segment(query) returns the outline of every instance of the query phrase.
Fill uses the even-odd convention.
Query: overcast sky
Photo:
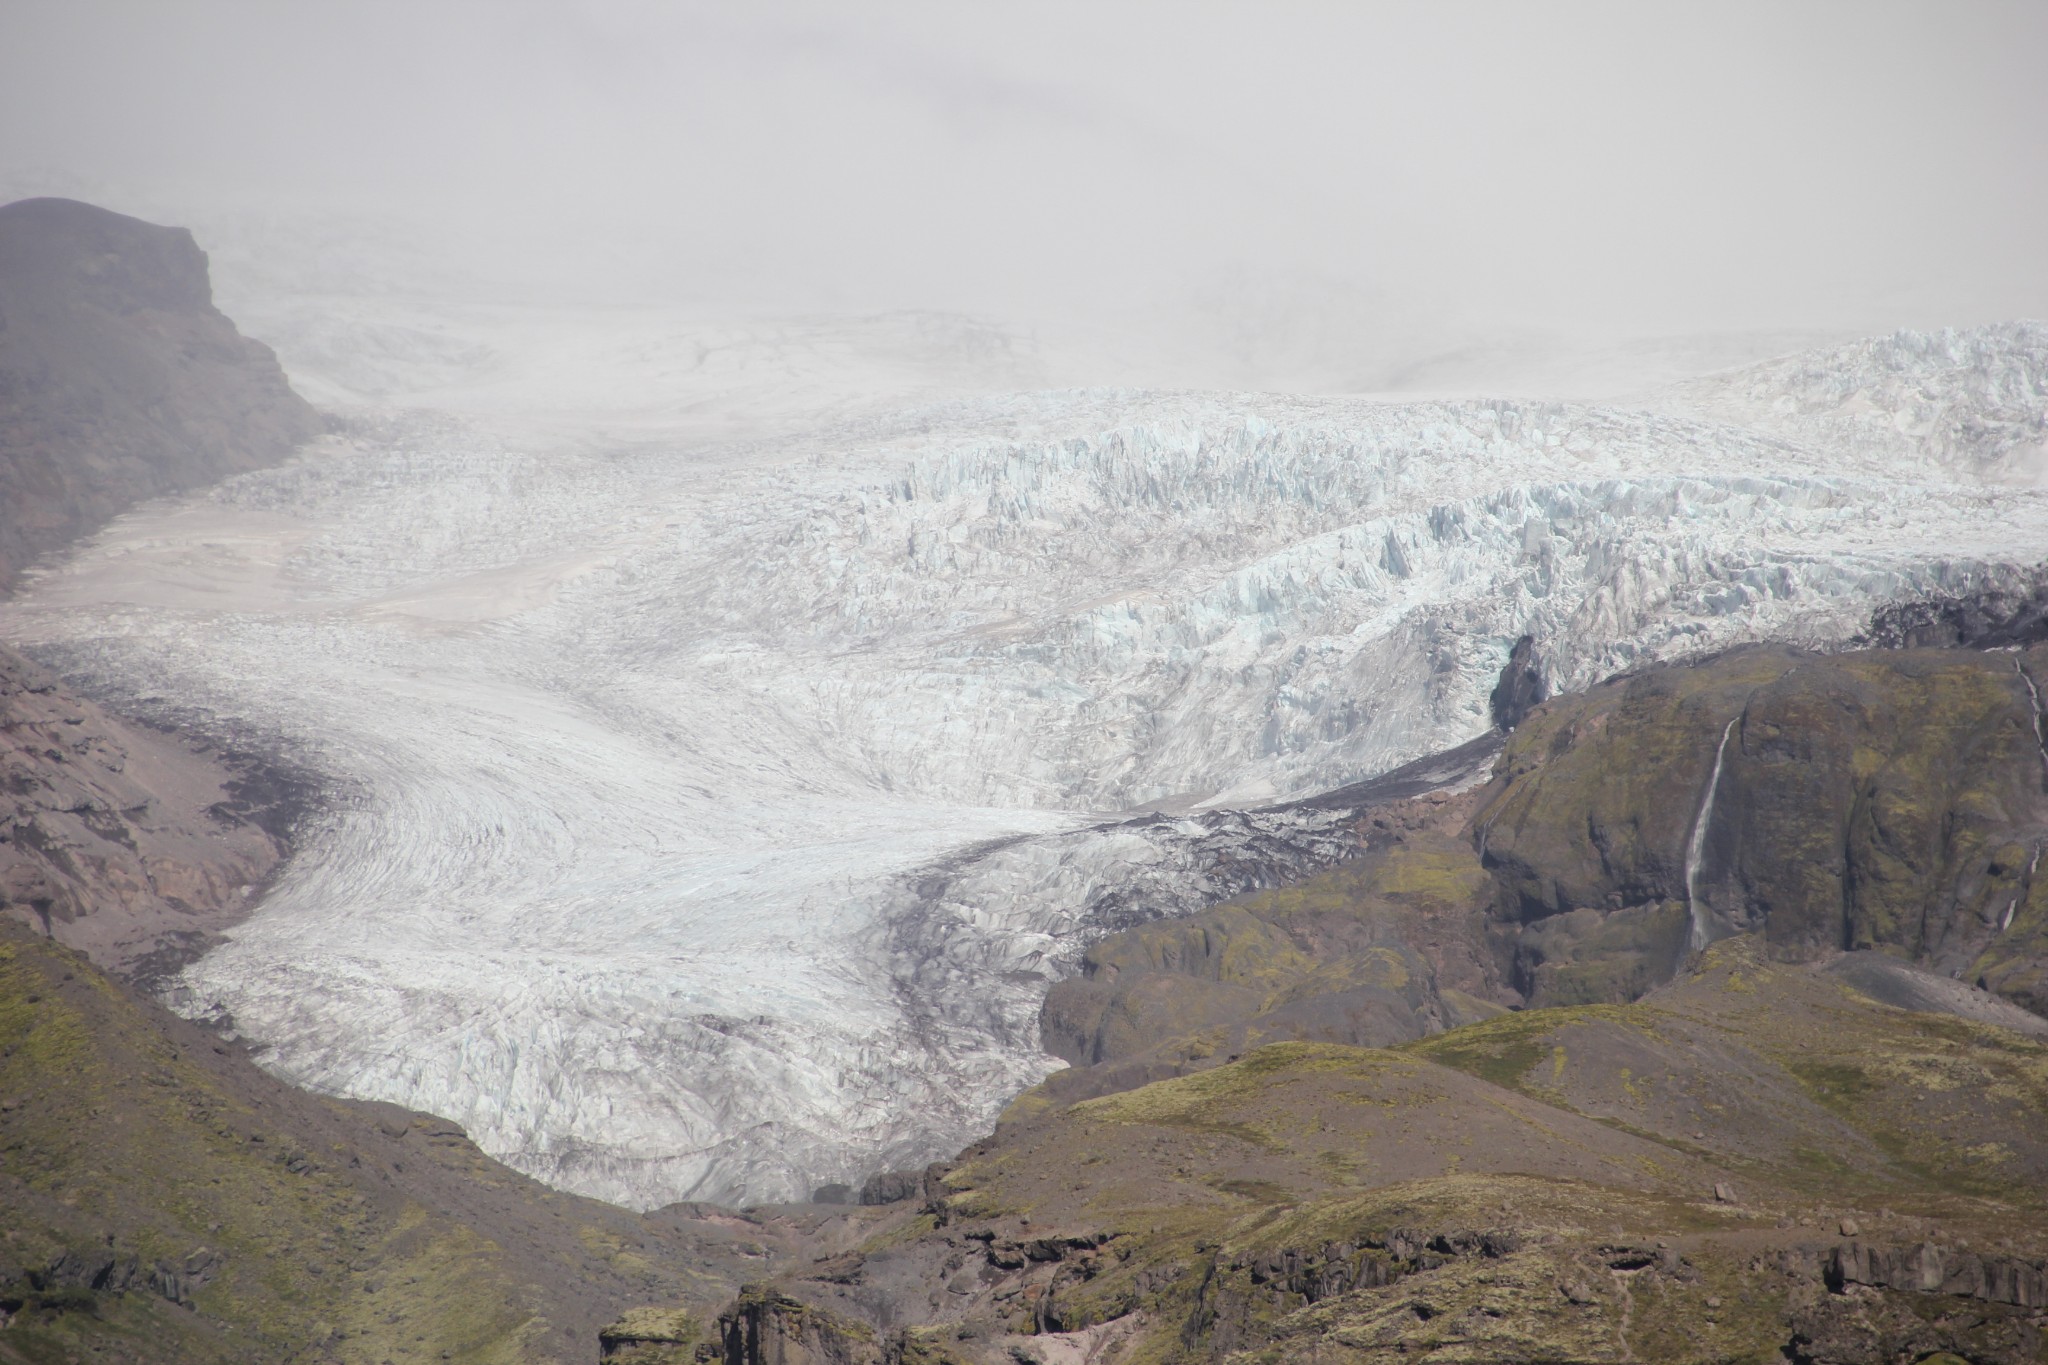
[[[168,203],[336,207],[428,224],[436,252],[467,238],[495,243],[492,269],[530,251],[534,274],[616,290],[625,278],[667,295],[767,308],[951,307],[1019,318],[1138,309],[1171,299],[1244,325],[1340,325],[1353,314],[1460,316],[1480,324],[1640,330],[1961,322],[2048,313],[2048,3],[1475,4],[917,3],[253,3],[6,0],[0,7],[0,175],[60,173]]]

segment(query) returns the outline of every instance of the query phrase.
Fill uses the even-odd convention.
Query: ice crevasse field
[[[322,357],[350,354],[330,338],[282,354],[303,386],[347,412],[348,427],[284,466],[126,517],[3,607],[7,630],[101,692],[282,753],[320,776],[328,798],[255,914],[172,986],[178,1009],[232,1022],[275,1071],[324,1091],[389,1100],[456,1119],[491,1153],[553,1184],[629,1204],[768,1201],[944,1155],[986,1130],[1006,1100],[1059,1064],[1039,1050],[1034,1016],[1046,981],[1073,967],[1106,889],[1163,912],[1203,899],[1202,843],[1281,820],[1304,847],[1322,836],[1313,815],[1231,815],[1365,778],[1485,732],[1488,692],[1517,637],[1537,637],[1555,689],[1754,638],[1842,643],[1886,600],[2018,578],[2048,557],[2048,326],[2020,324],[1859,342],[1669,386],[1628,405],[1090,391],[930,394],[856,410],[824,404],[762,433],[605,436],[603,423],[482,415],[476,382],[446,403],[321,389]],[[702,377],[640,376],[657,409]]]

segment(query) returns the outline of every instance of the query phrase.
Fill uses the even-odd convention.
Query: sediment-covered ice
[[[1841,642],[1884,600],[1968,586],[2048,557],[2048,500],[2028,465],[2047,378],[2038,329],[1953,338],[1912,380],[1913,402],[2005,416],[1949,423],[1938,450],[1914,444],[1915,416],[1881,449],[1825,423],[1714,423],[1672,415],[1525,402],[1416,403],[1086,392],[965,401],[748,449],[508,445],[501,427],[401,414],[201,498],[132,515],[4,609],[7,629],[100,691],[280,745],[328,776],[336,797],[256,916],[183,976],[180,1008],[232,1020],[279,1072],[329,1091],[389,1099],[456,1118],[492,1153],[559,1185],[627,1202],[773,1199],[955,1149],[1053,1063],[1036,1049],[1036,1000],[1087,937],[1122,918],[1182,910],[1237,889],[1218,850],[1264,849],[1243,866],[1299,872],[1347,851],[1342,821],[1310,811],[1242,812],[1381,772],[1484,732],[1487,692],[1516,637],[1538,637],[1555,687],[1577,687],[1628,665],[1763,637]],[[1873,410],[1904,390],[1864,381],[1855,349],[1797,362],[1795,396],[1839,384]],[[1719,401],[1776,414],[1761,371],[1720,380]]]

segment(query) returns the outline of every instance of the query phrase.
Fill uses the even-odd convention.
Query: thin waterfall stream
[[[2013,656],[2013,664],[2016,672],[2026,686],[2031,700],[2033,715],[2033,727],[2044,771],[2044,780],[2048,780],[2048,725],[2044,725],[2043,701],[2038,687],[2023,665],[2021,656],[2016,649]]]
[[[1684,878],[1690,923],[1689,934],[1689,950],[1697,952],[1709,943],[1706,920],[1702,913],[1697,886],[1699,866],[1724,765],[1726,747],[1739,718],[1739,714],[1726,724],[1718,746],[1714,765],[1701,807],[1690,836],[1684,868]]]
[[[2018,905],[2024,899],[2042,860],[2043,849],[2042,845],[2037,845],[2021,882],[2021,889],[2011,900],[2001,918],[1998,932],[2002,934],[2009,930],[2015,917]]]
[[[2042,698],[2038,686],[2024,668],[2020,651],[2016,646],[2013,650],[2013,667],[2026,687],[2031,701],[2033,728],[2043,768],[2044,784],[2048,784],[2048,723],[2044,723],[2044,711]],[[2004,933],[2010,929],[2018,907],[2032,881],[2042,859],[2043,847],[2037,844],[2021,884],[2021,891],[2013,897],[2000,919],[1999,932]]]

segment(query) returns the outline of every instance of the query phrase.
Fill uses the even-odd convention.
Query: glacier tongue
[[[406,414],[192,501],[133,514],[3,609],[7,629],[101,691],[228,731],[266,733],[330,777],[335,799],[257,915],[182,977],[179,1008],[232,1020],[280,1073],[332,1092],[388,1099],[458,1119],[487,1150],[553,1183],[631,1204],[781,1198],[956,1149],[1055,1063],[1038,1051],[1034,1015],[1043,987],[1103,928],[1233,893],[1216,850],[1256,848],[1270,873],[1312,869],[1349,850],[1342,818],[1310,808],[1239,810],[1354,781],[1483,733],[1488,689],[1517,636],[1539,637],[1556,687],[1577,687],[1628,665],[1765,637],[1839,643],[1896,596],[1963,589],[2048,557],[2048,496],[2024,477],[2045,362],[2033,332],[1990,330],[1913,375],[1914,402],[1960,412],[1995,387],[2008,441],[1936,461],[1820,423],[1742,426],[1560,404],[1077,393],[967,401],[747,451],[519,449],[473,424]],[[1858,380],[1862,354],[1805,362],[1802,393],[1832,364],[1866,407],[1892,390]],[[1753,373],[1716,402],[1777,412]]]

